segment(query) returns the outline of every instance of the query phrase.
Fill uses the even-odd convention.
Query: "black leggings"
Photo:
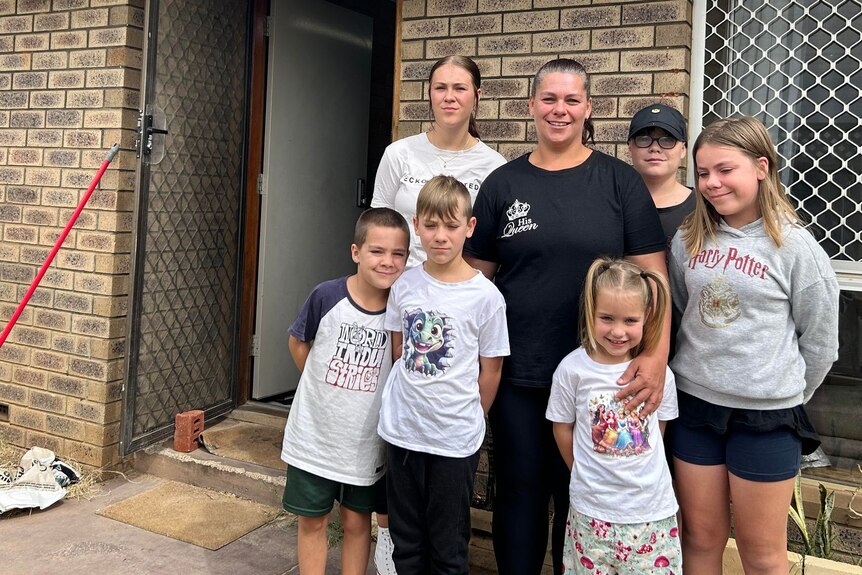
[[[554,514],[552,536],[553,573],[562,573],[562,549],[569,504],[568,490],[570,474],[553,438],[552,423],[544,418],[550,392],[550,388],[532,388],[502,383],[490,413],[490,419],[493,435],[493,457],[496,480],[493,521],[493,542],[499,575],[538,575],[541,571],[547,547],[549,501],[554,496]]]

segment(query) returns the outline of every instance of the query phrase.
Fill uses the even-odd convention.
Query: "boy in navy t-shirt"
[[[358,270],[354,275],[324,282],[312,291],[290,329],[288,349],[302,374],[286,427],[281,458],[289,465],[282,506],[298,516],[298,550],[300,571],[304,573],[324,573],[327,549],[326,527],[334,500],[339,500],[344,534],[342,553],[342,573],[359,575],[366,572],[370,549],[371,514],[375,506],[376,485],[385,472],[385,445],[376,432],[382,390],[392,364],[391,336],[383,324],[390,287],[403,271],[409,251],[409,230],[403,216],[388,208],[373,208],[363,212],[357,223],[351,253]]]

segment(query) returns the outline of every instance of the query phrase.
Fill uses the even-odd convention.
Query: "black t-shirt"
[[[673,206],[658,208],[658,212],[663,231],[666,237],[667,243],[667,247],[669,250],[672,239],[685,217],[694,211],[696,203],[695,195],[693,191],[680,203]]]
[[[524,386],[549,387],[553,373],[562,358],[578,346],[578,311],[583,280],[589,265],[599,256],[621,257],[659,252],[665,250],[665,240],[654,203],[640,175],[626,163],[594,150],[587,160],[577,167],[550,172],[532,165],[527,154],[495,170],[484,181],[474,207],[477,226],[465,249],[466,255],[500,264],[494,281],[506,299],[511,356],[504,361],[502,381]]]
[[[668,253],[669,253],[672,240],[682,222],[688,215],[694,211],[696,203],[695,193],[691,192],[682,203],[662,208],[658,208],[658,213],[664,233],[666,237]],[[675,355],[676,335],[679,325],[679,317],[673,317],[671,326],[670,337],[670,344],[668,362]]]

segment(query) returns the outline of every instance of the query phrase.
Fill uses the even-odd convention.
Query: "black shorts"
[[[812,453],[819,445],[819,439],[802,406],[773,410],[754,410],[730,408],[715,405],[683,392],[678,391],[680,418],[675,421],[671,447],[674,457],[694,465],[726,465],[729,471],[737,476],[751,481],[774,482],[792,478],[799,472],[802,454]]]

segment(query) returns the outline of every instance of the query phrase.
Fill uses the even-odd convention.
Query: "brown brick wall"
[[[84,193],[112,143],[120,141],[127,149],[134,136],[142,54],[143,0],[0,0],[0,325],[4,327]],[[84,465],[100,467],[117,462],[132,225],[131,202],[135,164],[134,152],[124,148],[115,159],[0,352],[0,402],[9,405],[9,422],[0,422],[0,440],[23,449],[39,444]]]
[[[543,63],[558,56],[579,59],[590,72],[597,148],[628,160],[626,141],[629,119],[639,108],[658,100],[678,108],[687,116],[690,75],[691,0],[634,1],[580,0],[402,0],[401,83],[398,134],[399,138],[428,129],[430,117],[427,102],[427,72],[436,59],[455,52],[473,57],[482,71],[484,95],[479,114],[481,137],[510,159],[532,148],[536,138],[526,103],[532,77]]]

